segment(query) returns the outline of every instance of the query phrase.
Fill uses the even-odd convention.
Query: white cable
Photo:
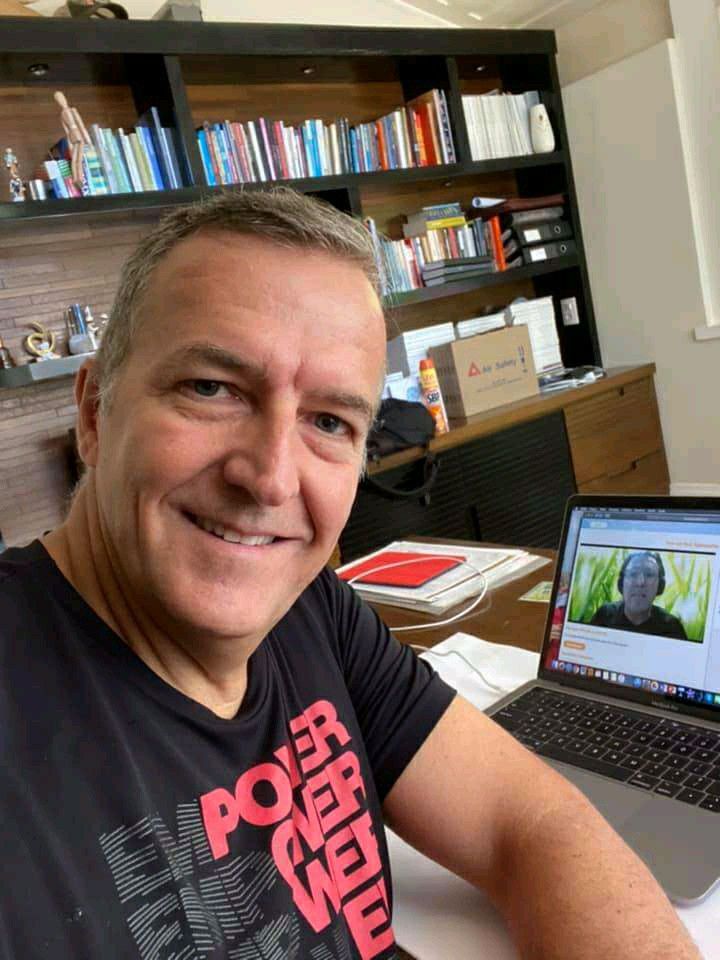
[[[484,684],[496,693],[510,693],[510,691],[504,687],[499,687],[488,679],[483,672],[476,667],[475,664],[470,662],[467,657],[458,650],[446,650],[442,653],[438,650],[426,647],[421,647],[419,643],[408,644],[415,650],[421,650],[433,657],[446,657],[455,656],[460,658],[472,671],[478,675]]]
[[[469,615],[483,600],[488,590],[488,581],[484,574],[467,561],[461,561],[469,566],[483,580],[479,595],[463,610],[447,619],[424,624],[399,626],[390,628],[392,633],[432,629],[450,624]],[[369,570],[364,570],[346,581],[350,585],[363,578],[383,570],[414,563],[425,562],[429,559],[446,559],[447,555],[433,555],[425,554],[421,557],[384,564]]]

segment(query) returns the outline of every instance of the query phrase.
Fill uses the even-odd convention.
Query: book
[[[460,272],[454,273],[450,271],[446,273],[423,275],[425,286],[431,287],[473,278],[490,273],[495,272],[495,265],[491,264],[479,265],[473,268],[462,269]]]
[[[133,192],[142,192],[144,187],[132,148],[129,135],[125,134],[123,128],[119,128],[118,133],[118,137],[133,188]]]
[[[467,214],[468,218],[477,218],[488,219],[509,214],[513,214],[513,222],[518,222],[515,218],[515,214],[541,209],[547,207],[555,207],[565,205],[565,195],[560,193],[538,197],[514,197],[505,200],[501,203],[487,207],[473,208]],[[548,216],[543,219],[550,219]]]
[[[449,555],[439,556],[431,553],[385,550],[368,559],[344,567],[342,573],[338,574],[340,579],[350,583],[371,584],[412,588],[423,586],[441,574],[465,562],[464,555],[453,556]]]
[[[423,544],[411,541],[393,541],[383,548],[342,566],[336,570],[337,577],[344,578],[349,569],[360,564],[381,564],[379,558],[394,553],[422,557],[423,564],[428,556],[441,558],[450,557],[454,560],[460,558],[462,562],[458,563],[419,586],[388,585],[358,582],[352,583],[352,588],[365,600],[436,614],[446,611],[469,597],[479,594],[481,590],[495,587],[547,561],[521,549],[480,548],[464,544],[462,548],[448,544]]]
[[[128,136],[131,151],[139,174],[142,191],[152,191],[154,188],[154,182],[152,177],[148,160],[144,151],[137,132],[132,132]]]

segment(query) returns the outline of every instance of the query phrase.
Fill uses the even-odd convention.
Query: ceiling
[[[390,0],[403,6],[414,9],[446,21],[447,25],[473,28],[518,28],[555,29],[595,7],[604,0],[406,0]]]

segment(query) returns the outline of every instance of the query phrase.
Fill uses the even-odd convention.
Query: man
[[[623,563],[618,578],[617,586],[623,600],[602,605],[592,617],[590,624],[684,640],[688,640],[682,621],[654,603],[655,598],[664,592],[666,581],[665,570],[660,553],[648,551],[639,551],[628,554]]]
[[[81,369],[77,382],[79,452],[88,470],[65,523],[40,543],[3,555],[0,603],[3,666],[0,717],[6,775],[0,793],[4,879],[0,923],[3,956],[69,958],[389,958],[393,956],[390,883],[382,815],[405,839],[488,892],[503,913],[524,958],[583,958],[636,957],[696,958],[698,954],[650,874],[573,787],[449,689],[409,648],[400,646],[350,589],[323,568],[351,508],[383,372],[385,333],[370,244],[360,225],[324,205],[281,191],[230,195],[173,213],[140,246],[123,271],[115,307],[97,360]]]

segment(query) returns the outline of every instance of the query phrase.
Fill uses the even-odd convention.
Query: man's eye
[[[349,431],[349,427],[347,423],[339,417],[326,413],[322,413],[315,416],[315,423],[320,430],[326,433],[337,435],[346,435]]]
[[[189,382],[193,391],[199,396],[206,398],[212,398],[217,396],[221,390],[226,389],[224,384],[214,380],[196,379]]]

